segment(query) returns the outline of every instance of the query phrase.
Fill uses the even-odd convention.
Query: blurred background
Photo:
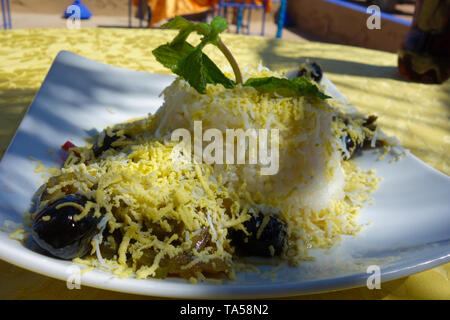
[[[261,0],[247,1],[248,7],[244,11],[233,7],[225,7],[224,1],[213,0],[84,0],[80,2],[93,14],[90,18],[81,21],[81,28],[113,27],[132,28],[158,27],[175,15],[184,15],[194,21],[205,21],[218,14],[227,17],[231,26],[229,32],[236,32],[246,34],[297,40],[310,40],[351,45],[392,52],[396,52],[400,46],[403,37],[410,27],[414,12],[414,0],[365,0],[353,1],[331,0]],[[69,5],[73,4],[74,0],[1,0],[5,5],[9,2],[12,29],[31,28],[67,28],[63,13]],[[366,25],[367,18],[371,15],[366,12],[368,5],[377,4],[382,9],[380,30],[369,30]]]

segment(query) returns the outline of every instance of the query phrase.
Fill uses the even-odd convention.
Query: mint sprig
[[[234,59],[229,59],[230,54],[228,50],[220,40],[218,35],[225,30],[228,26],[224,18],[218,17],[214,18],[210,25],[203,23],[195,24],[181,17],[176,17],[162,27],[180,30],[177,36],[169,43],[156,48],[153,53],[157,60],[176,74],[180,76],[185,80],[200,93],[205,93],[207,84],[221,84],[227,88],[234,88],[235,82],[226,77],[222,72],[208,56],[202,52],[203,48],[208,44],[214,45],[222,51],[230,62],[235,73],[237,83],[242,83],[242,77],[239,69]],[[188,37],[192,32],[196,32],[203,36],[200,44],[194,47],[186,41]]]
[[[215,17],[210,24],[202,23],[194,23],[178,16],[168,22],[161,27],[179,30],[177,36],[169,43],[160,46],[152,51],[156,59],[162,64],[173,72],[181,77],[200,93],[205,93],[207,84],[221,84],[226,88],[234,88],[237,84],[241,84],[245,86],[251,86],[263,93],[275,93],[282,96],[304,96],[317,99],[326,99],[330,97],[321,92],[318,87],[307,78],[302,77],[291,79],[271,77],[261,78],[250,78],[244,84],[238,64],[231,53],[218,36],[229,27],[225,19],[221,17]],[[224,55],[232,67],[235,77],[235,81],[228,78],[202,50],[208,44],[216,46]],[[202,36],[200,43],[195,47],[187,42],[187,37],[194,32]]]

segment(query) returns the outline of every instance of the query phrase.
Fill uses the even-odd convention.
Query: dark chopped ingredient
[[[358,142],[351,137],[349,133],[345,131],[344,141],[345,143],[345,147],[349,154],[342,152],[342,156],[344,160],[348,160],[356,154],[362,149],[370,144],[373,136],[377,129],[376,121],[378,117],[371,115],[363,122],[362,126],[370,130],[371,134],[365,133],[363,141]],[[350,125],[348,119],[343,119],[343,123],[347,126]]]
[[[350,156],[349,158],[347,155],[348,154],[343,153],[343,156],[344,160],[348,160],[349,159],[361,149],[364,145],[364,143],[358,143],[351,138],[350,135],[347,134],[344,139],[345,139],[345,146]]]
[[[377,116],[373,115],[370,115],[363,124],[364,127],[366,127],[372,131],[375,131],[377,127],[375,123],[377,119]]]
[[[301,66],[298,72],[297,77],[299,77],[304,76],[313,80],[317,82],[318,83],[320,82],[323,76],[323,73],[321,67],[315,62],[309,63],[311,62],[307,62],[302,66]]]
[[[265,221],[264,220],[266,216],[261,211],[243,224],[249,234],[248,236],[241,230],[231,229],[230,233],[231,243],[235,248],[238,255],[245,256],[262,256],[264,257],[277,256],[281,255],[286,244],[287,235],[285,223],[275,214],[268,214],[266,219],[269,219]]]
[[[118,132],[112,131],[114,132],[110,133],[103,131],[99,136],[95,143],[93,147],[94,156],[97,158],[98,157],[104,152],[112,148],[117,150],[118,146],[114,146],[114,142],[127,139],[129,137],[126,135],[120,135],[116,133]]]

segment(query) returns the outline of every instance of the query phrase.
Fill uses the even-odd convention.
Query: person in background
[[[450,0],[417,0],[414,17],[411,29],[406,35],[398,55],[398,68],[400,75],[408,79],[419,82],[428,83],[441,83],[447,80],[450,76]]]

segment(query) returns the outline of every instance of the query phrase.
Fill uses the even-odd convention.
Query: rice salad
[[[138,279],[176,277],[188,279],[193,283],[207,279],[235,279],[235,274],[242,266],[242,257],[262,257],[295,266],[311,259],[310,250],[329,248],[338,244],[343,235],[357,235],[362,227],[358,222],[358,215],[369,202],[380,181],[373,170],[363,170],[352,160],[362,149],[382,147],[385,154],[391,149],[399,148],[397,141],[385,135],[377,126],[377,116],[365,115],[327,96],[320,82],[323,73],[318,65],[302,65],[294,78],[288,78],[264,67],[246,68],[242,74],[233,57],[218,36],[228,26],[221,17],[214,18],[210,25],[191,22],[178,17],[164,26],[181,30],[174,40],[153,50],[156,59],[179,76],[162,93],[165,100],[156,113],[139,120],[131,120],[106,128],[84,146],[76,146],[69,142],[62,146],[68,156],[62,168],[39,168],[52,174],[35,195],[36,207],[31,214],[33,239],[44,250],[56,257],[105,269],[121,277],[134,276]],[[224,151],[243,149],[247,152],[240,162],[230,162],[214,150],[214,155],[221,161],[203,161],[197,157],[199,149],[207,150],[213,137],[221,141]],[[254,132],[270,132],[270,139],[259,139],[258,152],[265,148],[276,161],[276,169],[270,174],[262,174],[267,167],[267,161],[249,161],[257,149],[249,149]],[[235,79],[220,70],[201,50],[207,44],[213,44],[222,51],[230,63]],[[227,139],[230,129],[251,133],[245,140]],[[204,36],[196,48],[185,41],[192,31]],[[213,130],[215,134],[195,144],[198,123],[204,133]],[[173,140],[173,134],[181,130],[190,137],[183,144]]]
[[[105,268],[120,276],[134,275],[138,278],[176,276],[194,280],[207,276],[234,279],[235,264],[239,263],[230,234],[238,229],[247,234],[245,223],[258,212],[273,214],[285,224],[286,242],[278,256],[280,260],[295,266],[310,258],[308,253],[310,249],[329,248],[338,243],[342,235],[354,235],[363,227],[357,223],[358,215],[379,182],[374,170],[363,171],[351,159],[343,137],[353,135],[354,142],[373,141],[376,131],[364,126],[365,116],[354,112],[347,114],[337,105],[331,106],[328,102],[300,97],[281,97],[271,94],[262,94],[253,88],[238,86],[231,90],[219,85],[207,85],[206,94],[200,94],[185,81],[178,78],[163,91],[164,103],[156,113],[143,119],[123,123],[107,128],[89,144],[83,147],[71,147],[63,168],[52,170],[52,175],[41,190],[39,206],[34,218],[41,216],[44,209],[69,194],[77,194],[86,199],[82,205],[73,200],[60,204],[58,208],[71,206],[79,209],[73,220],[81,221],[90,215],[99,222],[102,230],[90,243],[90,249],[86,256],[74,258],[76,262]],[[260,164],[211,164],[190,162],[188,154],[169,138],[174,129],[183,128],[193,132],[193,121],[202,121],[203,128],[217,128],[225,134],[226,128],[279,128],[279,171],[273,175],[260,175]],[[246,76],[266,76],[276,74],[262,67],[247,71]],[[96,155],[96,149],[111,136],[119,137],[104,151]],[[274,256],[274,248],[268,248],[268,256]]]

